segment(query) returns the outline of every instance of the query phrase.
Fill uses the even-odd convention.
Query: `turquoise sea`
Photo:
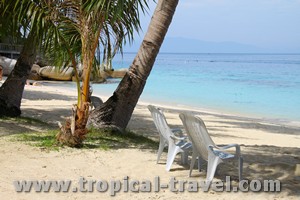
[[[213,110],[220,112],[239,114],[244,116],[296,121],[300,121],[300,54],[175,54],[159,53],[152,71],[140,100],[147,102],[190,107]],[[129,67],[136,54],[126,53],[122,56],[117,54],[113,62],[114,69]],[[93,85],[94,91],[99,94],[104,93],[110,95],[117,87],[119,81],[111,80],[111,84],[107,84]]]

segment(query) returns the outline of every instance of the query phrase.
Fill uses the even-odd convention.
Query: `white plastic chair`
[[[173,133],[179,132],[178,131],[178,129],[170,129],[167,122],[162,110],[152,105],[149,105],[148,108],[151,113],[154,123],[159,133],[160,140],[157,158],[157,164],[159,161],[164,148],[168,145],[168,153],[167,157],[166,170],[169,171],[173,162],[175,158],[178,153],[181,153],[181,160],[182,164],[186,164],[188,159],[188,151],[191,150],[191,146],[192,146],[190,142],[187,142],[187,137],[183,137],[181,134],[180,138]],[[179,133],[181,133],[180,129]]]
[[[238,159],[238,168],[239,180],[242,180],[242,173],[243,159],[240,152],[240,146],[237,144],[232,144],[225,146],[220,147],[216,145],[211,138],[202,119],[189,113],[181,113],[179,116],[182,121],[193,147],[192,160],[191,162],[189,176],[191,176],[192,170],[194,166],[197,157],[201,157],[204,160],[208,162],[207,169],[206,182],[210,183],[213,179],[217,166],[221,163],[227,161],[231,159]],[[236,151],[234,155],[223,151],[232,147],[236,147]]]

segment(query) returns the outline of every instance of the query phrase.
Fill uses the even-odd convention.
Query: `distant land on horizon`
[[[300,49],[287,51],[287,50],[270,49],[266,49],[250,45],[233,42],[211,42],[179,37],[167,37],[164,41],[162,46],[160,50],[161,53],[300,53]],[[137,52],[141,44],[141,40],[135,40],[134,44],[130,46],[126,45],[123,50],[125,52]]]

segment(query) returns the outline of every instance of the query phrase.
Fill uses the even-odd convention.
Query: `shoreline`
[[[252,115],[247,116],[244,114],[236,112],[225,111],[221,111],[216,109],[212,109],[203,107],[203,108],[184,105],[172,105],[165,103],[161,103],[159,102],[153,103],[146,101],[139,101],[138,104],[147,106],[148,105],[152,104],[161,107],[172,109],[176,108],[176,110],[180,110],[191,111],[209,114],[213,115],[217,115],[221,116],[234,118],[238,119],[249,120],[253,121],[260,122],[272,125],[285,126],[293,128],[300,128],[300,121],[292,120],[288,119],[274,118],[268,117],[250,116]]]
[[[275,118],[269,117],[259,116],[259,114],[255,115],[250,114],[248,115],[245,113],[241,113],[232,109],[212,108],[200,107],[193,106],[181,104],[174,104],[168,103],[158,100],[152,100],[145,97],[141,97],[137,104],[144,105],[146,106],[152,104],[160,107],[169,108],[175,108],[178,110],[192,111],[206,113],[216,115],[220,115],[226,117],[233,117],[239,119],[249,120],[253,121],[260,122],[272,125],[285,126],[293,128],[300,128],[300,120],[287,119],[283,118]],[[76,96],[76,88],[75,83],[71,82],[44,81],[39,82],[47,84],[43,86],[52,87],[57,87],[65,91],[69,91],[72,84],[75,86],[70,89],[75,92],[74,93]],[[102,100],[106,101],[113,93],[109,94],[106,90],[102,93],[98,91],[94,91],[93,95],[100,97]],[[47,83],[51,83],[48,86]],[[106,83],[109,84],[111,83]],[[53,86],[56,85],[58,86]]]
[[[237,119],[250,120],[259,123],[259,122],[272,125],[283,126],[293,128],[300,128],[300,120],[281,118],[273,118],[269,116],[268,117],[262,116],[259,114],[247,114],[246,112],[242,113],[238,111],[234,111],[234,109],[210,108],[206,107],[190,106],[190,105],[166,103],[165,101],[159,100],[154,100],[154,99],[141,96],[137,104],[138,105],[142,105],[146,106],[151,104],[157,106],[171,109],[175,108],[178,110],[193,111],[197,112],[210,114],[215,115],[220,115],[226,117],[232,117]],[[63,81],[50,81],[52,80],[32,81],[29,82],[36,82],[43,86],[55,89],[60,89],[68,94],[73,96],[77,95],[76,87],[75,82]],[[100,97],[104,102],[113,94],[107,91],[103,91],[103,93],[94,90],[93,95]],[[0,83],[3,83],[7,77],[3,77],[3,79]],[[92,85],[100,85],[102,84],[95,83]],[[111,83],[105,83],[108,84],[113,84]]]

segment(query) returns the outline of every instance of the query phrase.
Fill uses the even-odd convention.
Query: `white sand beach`
[[[13,181],[20,180],[71,180],[75,185],[81,176],[88,180],[122,180],[128,175],[129,180],[148,180],[153,181],[158,175],[162,183],[167,183],[174,176],[177,180],[194,181],[205,180],[206,172],[194,170],[192,177],[188,177],[189,166],[181,166],[179,155],[173,164],[170,172],[165,171],[166,153],[163,153],[162,161],[156,165],[156,150],[131,148],[121,148],[108,150],[64,148],[58,151],[45,151],[44,149],[28,145],[23,142],[10,140],[14,134],[37,131],[43,133],[43,128],[33,126],[29,124],[19,124],[5,120],[0,121],[0,199],[197,199],[300,199],[300,126],[295,126],[271,123],[265,120],[235,116],[229,114],[210,112],[198,110],[192,110],[202,117],[214,141],[218,144],[236,143],[241,145],[241,149],[244,160],[244,171],[243,175],[246,180],[281,180],[281,192],[218,192],[214,191],[204,192],[200,190],[196,192],[172,192],[167,189],[162,189],[158,192],[123,192],[122,189],[112,198],[109,191],[102,193],[97,191],[91,192],[56,192],[40,193],[32,191],[28,193],[18,193],[14,190]],[[71,114],[71,105],[76,102],[76,93],[72,90],[60,87],[51,87],[41,83],[40,86],[26,85],[22,103],[22,116],[35,118],[55,125],[57,121],[62,121]],[[158,134],[152,120],[150,113],[147,108],[148,102],[139,102],[127,128],[136,133],[158,140]],[[178,115],[184,108],[169,106],[163,107],[168,122],[171,127],[183,127]],[[220,165],[218,172],[213,181],[224,180],[225,175],[230,175],[235,181],[237,177],[237,169],[234,163]],[[101,96],[105,101],[108,97]]]

